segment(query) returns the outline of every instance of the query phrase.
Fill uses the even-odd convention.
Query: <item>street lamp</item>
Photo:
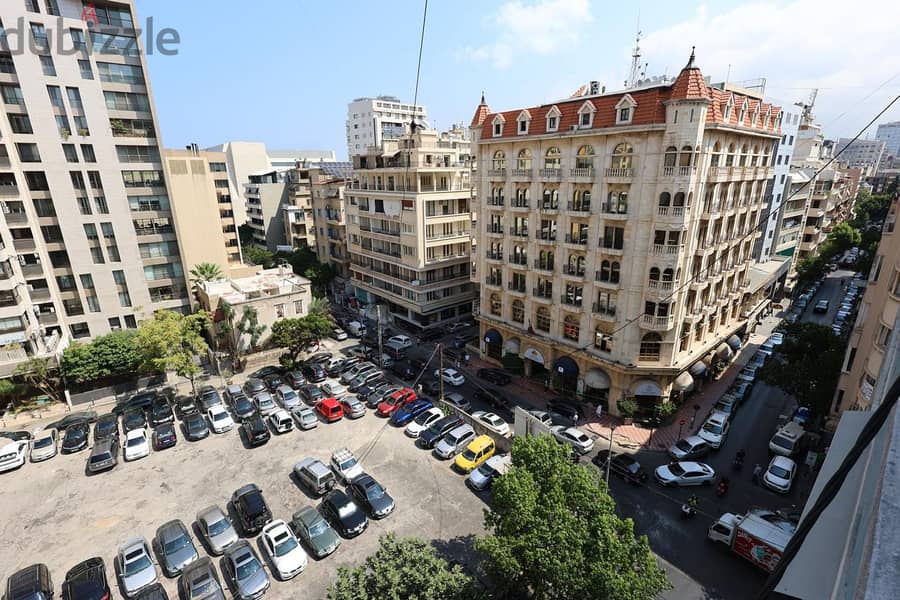
[[[614,432],[616,428],[616,424],[610,424],[609,449],[609,453],[607,461],[606,470],[606,478],[605,476],[607,487],[609,481],[611,464],[612,458],[612,447]]]

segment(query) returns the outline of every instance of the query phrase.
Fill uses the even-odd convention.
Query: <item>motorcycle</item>
[[[689,504],[683,504],[681,507],[681,519],[685,519],[693,517],[696,513],[696,509]]]
[[[727,493],[729,485],[729,481],[727,478],[723,478],[719,481],[716,492],[717,496],[722,497]]]
[[[736,471],[740,471],[742,467],[744,460],[744,453],[740,450],[736,455],[733,462],[733,469]]]

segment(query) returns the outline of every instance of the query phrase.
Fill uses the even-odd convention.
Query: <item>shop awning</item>
[[[531,360],[539,364],[544,365],[544,360],[543,355],[537,350],[533,348],[527,348],[524,354],[524,358]]]
[[[502,344],[503,339],[501,334],[497,330],[492,328],[487,331],[484,336],[484,340],[486,344],[493,345],[498,345]]]
[[[688,371],[683,372],[675,379],[674,384],[677,389],[681,391],[686,392],[691,391],[694,387],[694,379]]]
[[[739,336],[733,335],[728,338],[726,343],[732,350],[736,351],[740,349],[742,345],[742,342]]]
[[[690,367],[689,372],[694,376],[703,376],[708,370],[708,365],[702,360],[695,363]]]
[[[577,363],[571,358],[567,356],[564,356],[557,359],[554,363],[554,369],[558,375],[566,377],[577,377],[579,370]]]
[[[511,338],[506,342],[506,346],[505,348],[507,353],[518,355],[520,351],[520,338]]]
[[[584,383],[587,387],[598,390],[605,390],[611,388],[611,383],[609,377],[602,369],[596,368],[591,368],[586,373],[584,377]]]
[[[729,359],[734,355],[732,350],[727,344],[723,343],[716,349],[716,355],[717,357],[725,360]]]
[[[654,380],[645,379],[638,381],[634,388],[634,396],[651,396],[658,397],[662,396],[662,391],[659,385]]]

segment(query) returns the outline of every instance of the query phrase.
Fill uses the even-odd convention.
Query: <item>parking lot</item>
[[[120,462],[112,471],[88,477],[85,468],[89,451],[63,455],[2,475],[4,517],[0,531],[5,542],[0,551],[3,578],[20,568],[41,561],[49,566],[57,591],[68,568],[92,556],[103,557],[115,596],[123,595],[114,576],[114,559],[118,545],[139,534],[151,542],[157,527],[170,519],[180,519],[192,529],[201,556],[206,555],[194,524],[196,511],[213,503],[225,508],[234,490],[247,483],[255,483],[261,488],[275,519],[290,520],[292,514],[303,506],[319,503],[293,480],[292,466],[308,455],[327,463],[333,450],[347,446],[359,457],[364,469],[385,486],[396,501],[396,510],[384,520],[370,522],[369,529],[357,538],[345,540],[334,554],[319,561],[310,559],[308,569],[289,582],[277,582],[269,571],[272,586],[266,598],[321,598],[341,565],[357,565],[377,549],[377,537],[386,532],[437,540],[436,544],[462,558],[473,534],[481,534],[484,502],[464,484],[464,477],[451,470],[449,461],[439,461],[371,410],[363,418],[319,425],[316,429],[274,435],[265,446],[248,449],[237,429],[196,442],[187,441],[180,426],[177,446],[129,463]],[[167,579],[159,575],[171,598],[178,598],[176,579]],[[257,538],[251,541],[260,557],[264,556]],[[221,559],[213,558],[215,566],[222,576]]]

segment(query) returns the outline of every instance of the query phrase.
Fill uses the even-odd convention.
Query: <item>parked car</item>
[[[318,423],[318,419],[314,410],[314,409],[304,404],[300,404],[291,411],[292,416],[295,418],[300,429],[307,430],[317,427]]]
[[[352,380],[349,385],[348,388],[350,392],[357,392],[361,387],[372,384],[377,381],[384,381],[384,374],[379,370],[375,370],[362,373]]]
[[[389,338],[387,342],[401,348],[411,348],[414,344],[413,340],[409,337],[405,335],[396,335]]]
[[[752,384],[755,380],[756,376],[756,367],[752,366],[745,366],[738,374],[736,380]]]
[[[340,382],[346,385],[348,384],[360,374],[365,371],[374,370],[378,368],[372,363],[367,361],[365,362],[361,362],[351,367],[342,373],[340,378]]]
[[[674,445],[669,448],[668,452],[671,457],[676,460],[689,460],[702,457],[709,453],[710,447],[708,442],[702,438],[696,435],[691,435],[677,441]]]
[[[555,421],[568,422],[573,424],[577,424],[580,418],[580,407],[563,399],[556,399],[548,402],[546,406],[547,412],[549,412]]]
[[[293,420],[290,414],[285,409],[278,409],[269,416],[269,422],[273,430],[277,433],[281,434],[289,432],[293,430]]]
[[[331,526],[313,506],[305,506],[293,514],[290,526],[303,542],[314,557],[320,559],[334,552],[340,545],[340,538]]]
[[[197,525],[200,533],[211,553],[215,555],[221,555],[225,550],[239,539],[237,532],[227,514],[217,505],[211,505],[199,511],[196,516]]]
[[[123,446],[123,456],[126,461],[133,461],[150,455],[150,447],[147,435],[145,429],[129,430],[126,434]]]
[[[7,580],[6,592],[3,596],[4,600],[48,600],[54,597],[54,589],[49,568],[44,563],[39,563],[28,566],[13,573]]]
[[[100,600],[111,598],[111,590],[108,583],[105,564],[101,557],[92,557],[77,564],[67,571],[62,587],[62,600]],[[37,596],[32,598],[41,598]]]
[[[334,472],[338,480],[346,485],[356,477],[364,472],[362,467],[353,453],[347,448],[340,448],[332,453],[331,460],[331,468]]]
[[[350,498],[344,491],[336,489],[329,492],[322,501],[320,508],[323,515],[341,535],[347,538],[352,538],[362,533],[368,527],[368,519],[366,515]]]
[[[551,434],[561,443],[568,444],[577,452],[582,455],[590,453],[593,450],[594,444],[593,440],[583,431],[575,427],[566,427],[562,425],[555,425],[551,427]]]
[[[231,408],[235,418],[242,421],[252,417],[256,412],[256,407],[252,401],[244,395],[240,394],[235,396],[231,402]]]
[[[199,409],[193,398],[188,397],[179,399],[176,403],[176,409],[182,420],[183,420],[192,415],[199,413]]]
[[[715,411],[728,415],[729,419],[733,417],[741,403],[733,395],[725,394],[718,400],[713,409]]]
[[[416,444],[425,449],[431,449],[447,434],[454,429],[463,424],[462,417],[452,414],[441,418],[419,434]]]
[[[420,414],[433,408],[433,403],[429,400],[420,398],[408,403],[398,409],[396,409],[390,417],[391,424],[400,427],[404,427]]]
[[[205,385],[198,390],[198,403],[202,411],[206,411],[213,406],[222,405],[222,398],[218,391],[213,386]]]
[[[86,449],[88,445],[89,430],[89,426],[87,422],[82,422],[69,426],[65,431],[64,438],[61,447],[61,453],[66,454],[77,452]],[[25,449],[29,445],[25,443]]]
[[[432,406],[418,414],[405,428],[404,432],[408,437],[416,438],[424,431],[444,416],[443,412],[440,408]]]
[[[817,302],[813,309],[815,313],[827,313],[829,308],[829,301],[826,299],[822,299]]]
[[[223,392],[223,396],[226,402],[230,405],[232,405],[235,398],[239,396],[246,396],[242,387],[236,384],[227,384]]]
[[[131,539],[120,546],[117,555],[117,574],[121,583],[123,591],[126,597],[133,598],[140,592],[156,583],[158,579],[158,574],[148,545],[145,539],[141,537]]]
[[[502,370],[494,368],[481,368],[476,373],[479,378],[501,386],[505,385],[511,382],[511,376]]]
[[[93,427],[93,438],[96,444],[96,442],[107,437],[119,437],[119,422],[117,416],[112,413],[107,413],[98,418]]]
[[[382,400],[378,405],[378,415],[384,417],[390,417],[394,412],[416,400],[417,396],[415,391],[410,388],[402,388]]]
[[[126,434],[130,431],[140,429],[142,429],[147,426],[147,416],[145,412],[138,408],[133,408],[128,410],[123,414],[122,421],[122,427]]]
[[[271,436],[265,422],[261,416],[257,415],[244,421],[241,426],[241,431],[248,445],[254,447],[262,445],[268,442]]]
[[[459,393],[455,392],[448,392],[443,397],[443,401],[449,405],[462,411],[467,412],[471,410],[471,403]]]
[[[468,443],[463,451],[456,456],[453,467],[458,471],[467,474],[480,466],[490,458],[496,452],[496,445],[494,439],[487,435],[480,435]]]
[[[357,398],[365,402],[368,408],[377,409],[377,406],[386,398],[404,388],[385,382],[376,382],[375,384],[364,386],[357,391]]]
[[[240,540],[226,550],[223,562],[225,575],[231,583],[234,597],[240,600],[252,600],[264,595],[271,585],[267,574],[253,547],[245,540]]]
[[[364,509],[372,519],[381,519],[392,513],[395,507],[394,499],[387,493],[387,489],[377,482],[371,475],[363,473],[357,477],[347,486],[347,490],[356,503]]]
[[[151,427],[154,427],[160,424],[174,422],[175,418],[172,408],[165,400],[160,400],[153,404],[149,412],[149,422]]]
[[[344,415],[352,419],[363,417],[366,413],[367,406],[357,398],[349,395],[345,395],[339,399]]]
[[[73,425],[85,423],[94,423],[97,419],[97,413],[93,411],[82,411],[78,412],[73,412],[58,420],[45,426],[45,428],[54,428],[61,432],[66,430]]]
[[[318,362],[308,362],[302,366],[302,372],[309,382],[319,383],[325,381],[327,377],[327,373],[324,366]]]
[[[555,425],[552,417],[549,413],[545,411],[535,410],[527,410],[529,414],[540,422],[548,426]]]
[[[224,600],[225,596],[213,563],[208,557],[202,557],[185,568],[179,580],[179,591],[180,597],[186,600]]]
[[[465,329],[473,324],[468,321],[460,321],[449,324],[445,330],[449,333],[454,333],[461,330]]]
[[[137,593],[133,598],[133,600],[169,600],[169,597],[165,589],[161,583],[157,582],[153,584]]]
[[[771,460],[763,476],[762,481],[765,486],[774,491],[785,494],[789,492],[797,470],[797,466],[794,460],[784,456],[775,456]]]
[[[185,567],[198,559],[199,555],[186,526],[179,520],[171,520],[157,528],[154,540],[154,546],[161,560],[163,571],[167,577],[177,577]]]
[[[299,405],[301,402],[299,394],[290,386],[285,384],[278,387],[275,391],[275,395],[278,402],[283,408],[289,410]]]
[[[335,422],[343,418],[344,414],[343,409],[339,401],[334,398],[329,398],[324,399],[317,404],[315,408],[316,412],[322,417],[322,419],[329,423]]]
[[[434,376],[443,379],[444,383],[456,387],[461,386],[465,383],[465,379],[464,375],[455,369],[451,368],[445,368],[442,370],[434,370]]]
[[[492,412],[480,411],[476,411],[471,414],[472,418],[491,431],[501,436],[509,436],[511,431],[508,423],[496,414]]]
[[[302,387],[299,392],[301,399],[309,406],[315,406],[320,401],[326,397],[324,393],[316,384],[307,384]]]
[[[358,356],[349,356],[341,359],[333,359],[326,370],[329,376],[336,377],[358,364],[362,361],[362,358]]]
[[[320,388],[326,396],[328,396],[340,399],[349,394],[347,387],[338,382],[326,382],[321,384]]]
[[[274,394],[277,389],[283,385],[286,385],[286,382],[280,374],[274,373],[266,376],[263,380],[267,388],[270,393]]]
[[[93,474],[114,468],[118,464],[119,446],[117,437],[108,437],[95,442],[90,454],[87,465],[88,472]]]
[[[662,465],[655,470],[655,477],[660,484],[667,486],[677,486],[710,485],[715,477],[715,472],[712,467],[704,463],[692,462],[676,461],[666,465]]]
[[[722,446],[728,433],[730,424],[728,414],[721,412],[713,412],[706,420],[697,435],[708,443],[711,448],[718,449]]]
[[[154,450],[163,450],[175,446],[177,443],[177,435],[175,425],[172,423],[165,423],[156,427],[153,431],[152,437]]]
[[[275,520],[266,525],[262,530],[261,539],[263,549],[273,567],[273,573],[277,574],[278,578],[283,581],[289,580],[299,574],[306,568],[308,561],[306,553],[300,545],[294,533],[283,520]]]
[[[233,429],[235,424],[230,414],[222,404],[211,406],[207,411],[207,416],[212,429],[216,433],[224,433]]]
[[[58,431],[54,428],[50,428],[39,431],[35,434],[31,444],[30,458],[32,462],[39,462],[50,459],[57,455],[58,451]]]
[[[337,341],[343,341],[347,340],[349,336],[343,329],[339,328],[333,328],[330,335],[331,338]]]
[[[446,434],[435,446],[433,451],[436,456],[443,459],[448,459],[453,458],[463,450],[476,436],[474,429],[470,425],[466,424],[458,427]]]
[[[632,455],[627,453],[614,454],[609,467],[610,472],[620,477],[626,482],[634,484],[640,484],[646,482],[648,475],[646,471],[641,465],[639,461]],[[609,450],[601,450],[591,461],[600,468],[602,472],[605,472],[610,454]]]
[[[244,392],[247,396],[252,398],[257,394],[267,390],[265,383],[260,379],[254,377],[250,377],[244,384]]]
[[[333,358],[333,354],[330,352],[317,352],[306,359],[305,363],[310,364],[314,363],[323,364]]]
[[[295,390],[299,390],[302,386],[307,384],[306,377],[298,370],[293,370],[286,373],[285,378],[285,383]]]
[[[267,391],[263,391],[254,396],[254,400],[257,412],[263,416],[267,416],[279,408],[278,407],[271,394]]]
[[[513,405],[512,400],[498,391],[493,389],[479,387],[475,390],[474,395],[475,400],[482,402],[496,409],[503,409],[511,412]]]
[[[233,493],[231,502],[241,528],[246,536],[255,536],[262,530],[263,526],[272,521],[272,515],[266,503],[261,489],[257,485],[250,483],[239,488]]]
[[[273,374],[277,374],[281,373],[281,368],[271,365],[267,365],[250,374],[250,378],[262,380],[269,375]]]
[[[191,441],[199,441],[209,436],[210,430],[203,416],[198,413],[195,413],[188,416],[183,422],[186,438]]]

